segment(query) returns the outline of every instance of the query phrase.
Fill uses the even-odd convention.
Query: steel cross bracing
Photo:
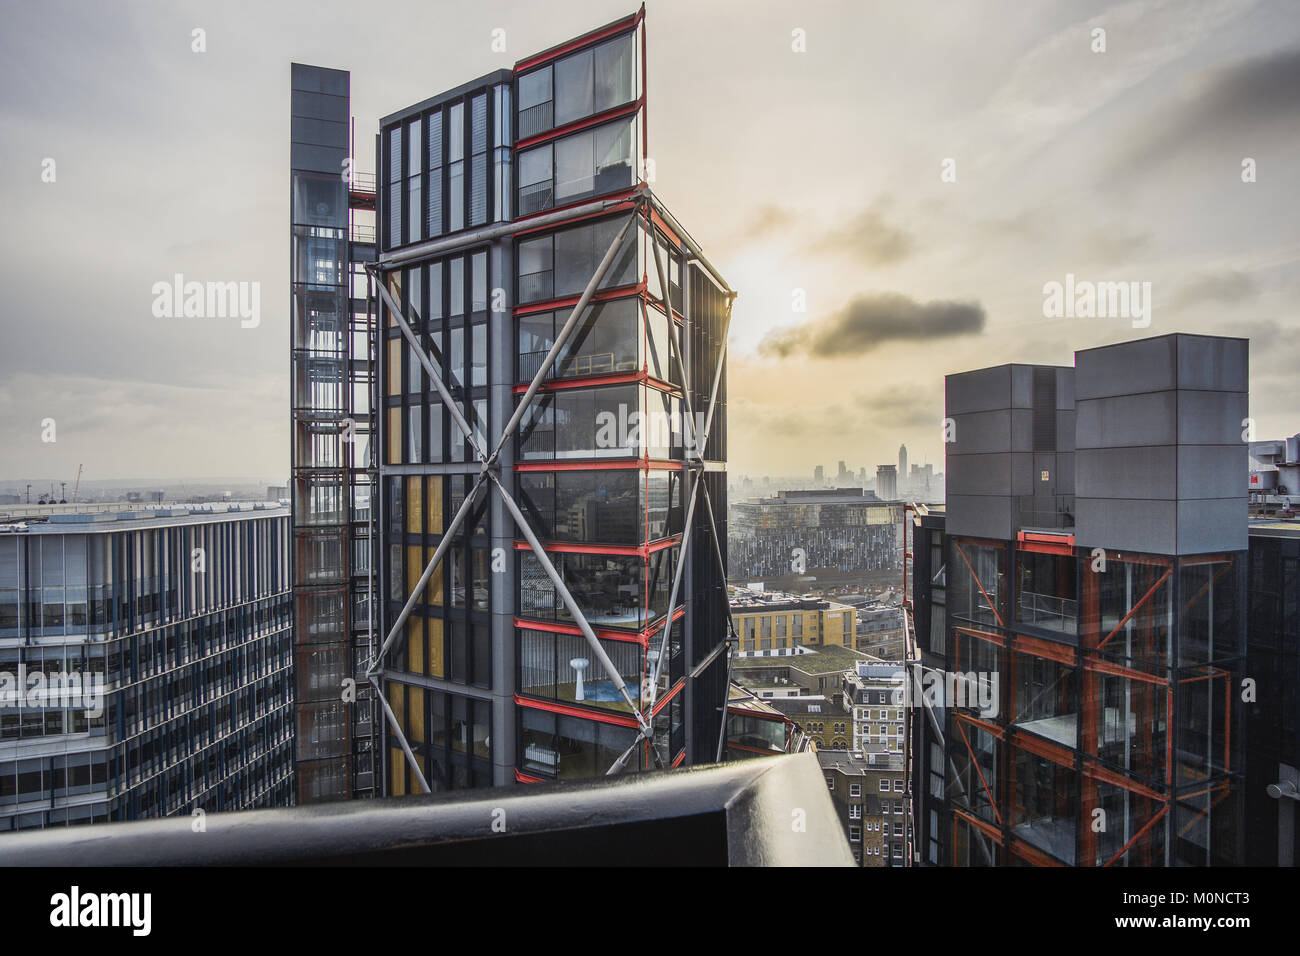
[[[461,503],[412,592],[365,673],[379,698],[386,720],[425,793],[431,789],[380,686],[386,656],[485,484],[494,487],[610,680],[635,715],[641,733],[630,749],[617,759],[607,773],[617,773],[640,742],[649,739],[656,764],[662,768],[664,762],[653,745],[651,716],[654,703],[654,689],[650,692],[645,714],[637,707],[621,677],[515,501],[500,481],[499,456],[533,402],[538,390],[629,236],[635,235],[632,225],[656,203],[646,192],[635,198],[629,219],[614,238],[516,408],[493,451],[488,456],[422,345],[418,342],[400,306],[387,289],[377,265],[366,266],[373,285],[446,406],[481,466],[474,486]],[[723,334],[704,433],[698,440],[694,434],[694,421],[681,358],[678,330],[669,316],[692,429],[692,445],[697,457],[684,463],[683,471],[702,471],[703,464],[699,457],[712,419],[726,348],[726,328]],[[667,642],[691,526],[690,517],[701,482],[697,480],[692,495],[660,649],[652,686],[655,690]],[[710,504],[708,510],[720,572],[726,575]],[[658,256],[656,236],[656,264],[663,291],[668,289]],[[735,633],[728,607],[728,657]],[[731,316],[732,292],[728,298],[727,327]],[[721,716],[725,725],[725,690]]]

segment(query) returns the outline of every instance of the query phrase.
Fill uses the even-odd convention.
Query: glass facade
[[[199,808],[212,811],[293,804],[293,638],[289,572],[290,516],[196,520],[179,517],[140,529],[61,534],[43,531],[0,536],[0,669],[18,688],[17,675],[43,675],[45,687],[83,688],[79,695],[40,699],[5,696],[0,713],[0,830],[183,814]]]
[[[967,693],[942,700],[948,723],[946,756],[929,759],[929,771],[949,798],[951,863],[974,865],[1022,863],[1103,866],[1225,865],[1240,861],[1239,798],[1243,747],[1231,713],[1244,649],[1244,554],[1230,553],[1178,557],[1116,552],[1099,561],[1092,552],[1052,546],[1041,549],[952,537],[923,563],[926,574],[942,571],[944,601],[931,605],[927,655]]]
[[[662,288],[652,256],[651,221],[641,203],[619,205],[639,183],[644,146],[640,14],[525,62],[511,77],[495,74],[383,121],[378,161],[387,165],[389,250],[488,221],[522,218],[594,199],[613,200],[601,213],[485,237],[387,268],[384,281],[407,315],[418,351],[380,308],[379,344],[384,622],[397,618],[480,467],[431,383],[420,352],[433,364],[484,447],[491,451],[619,231],[635,216],[634,227],[505,446],[500,477],[638,706],[655,663],[665,653],[654,712],[645,715],[661,762],[682,762],[691,735],[716,741],[726,662],[719,654],[696,692],[714,703],[687,726],[686,666],[715,652],[725,632],[725,596],[712,551],[696,552],[679,594],[679,614],[664,641],[668,597],[681,551],[687,484],[683,389],[705,408],[720,345],[726,301],[711,278],[702,280],[694,338],[683,313],[689,269],[679,240],[660,229],[667,289]],[[601,665],[526,537],[485,492],[413,608],[385,666],[391,703],[417,754],[430,692],[490,704],[495,733],[484,755],[493,783],[602,775],[636,738],[638,720]],[[409,792],[417,782],[395,765],[404,757],[388,734],[389,792]],[[669,323],[699,368],[698,381],[683,382]],[[725,459],[725,383],[715,424],[714,462]],[[427,212],[414,220],[393,210],[415,188]],[[695,642],[680,607],[690,603],[710,641]],[[725,480],[711,484],[720,527],[725,528]],[[480,206],[474,170],[493,164]],[[629,763],[637,770],[653,764],[649,743]]]

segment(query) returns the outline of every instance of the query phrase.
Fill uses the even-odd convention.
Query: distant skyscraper
[[[821,465],[816,465],[814,473],[814,481],[818,484],[824,483],[824,467]]]
[[[907,445],[903,444],[900,447],[898,456],[897,479],[900,487],[906,487],[909,480]]]
[[[876,493],[879,498],[886,501],[898,499],[897,481],[898,477],[895,465],[890,464],[877,466],[876,487]]]

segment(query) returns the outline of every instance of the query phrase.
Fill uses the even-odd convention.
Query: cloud
[[[855,399],[856,408],[866,412],[878,424],[899,428],[918,428],[930,425],[937,427],[943,416],[943,394],[941,388],[928,389],[917,387],[906,387],[894,386],[871,392],[859,393]]]
[[[1147,123],[1144,130],[1132,140],[1133,145],[1117,158],[1120,169],[1144,169],[1156,163],[1185,159],[1190,148],[1218,153],[1227,150],[1234,156],[1254,155],[1264,133],[1272,128],[1289,139],[1300,116],[1300,48],[1291,48],[1204,72],[1195,80],[1181,102],[1166,110],[1165,119]]]
[[[922,303],[898,293],[873,293],[856,297],[841,309],[824,318],[814,320],[797,327],[773,330],[759,344],[759,354],[783,358],[798,354],[820,358],[839,357],[864,354],[889,341],[926,341],[949,338],[979,332],[985,327],[986,312],[978,302],[934,301]]]
[[[771,203],[766,203],[757,207],[744,229],[744,240],[755,241],[767,238],[772,235],[790,228],[798,221],[798,215],[794,210]]]
[[[888,265],[899,261],[911,254],[915,246],[913,235],[886,222],[876,209],[868,209],[842,228],[829,230],[812,244],[811,251],[818,253],[830,251],[847,253],[871,265]]]
[[[1171,304],[1174,308],[1192,307],[1204,303],[1235,304],[1252,298],[1258,290],[1258,284],[1254,278],[1236,269],[1204,273],[1181,286],[1176,293]]]

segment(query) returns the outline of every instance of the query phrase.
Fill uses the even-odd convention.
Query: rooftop
[[[831,674],[851,670],[859,660],[873,660],[867,654],[844,647],[832,645],[809,650],[804,654],[773,657],[733,657],[732,669],[743,671],[786,667],[811,676]]]
[[[868,753],[819,749],[816,755],[823,770],[834,769],[846,773],[863,773],[883,770],[900,771],[904,769],[904,756],[900,753]]]
[[[215,502],[200,504],[165,504],[133,507],[127,503],[107,503],[82,506],[79,510],[70,510],[68,505],[43,506],[25,506],[0,510],[0,533],[67,534],[120,531],[126,529],[154,528],[290,515],[290,508],[277,502]]]

